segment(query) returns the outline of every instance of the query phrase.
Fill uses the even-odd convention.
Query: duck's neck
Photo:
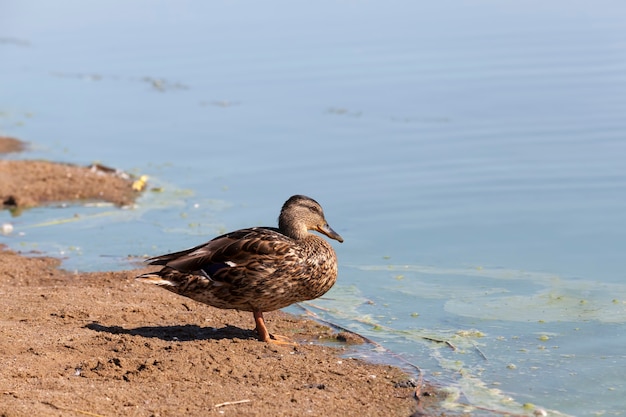
[[[299,224],[296,222],[291,222],[281,216],[279,220],[279,230],[284,234],[296,240],[301,240],[305,239],[311,235],[303,224]]]

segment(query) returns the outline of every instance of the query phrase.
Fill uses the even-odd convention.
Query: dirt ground
[[[126,174],[121,172],[111,171],[105,167],[93,165],[87,167],[44,161],[12,160],[0,160],[0,201],[4,207],[21,209],[49,203],[79,200],[97,200],[111,202],[120,206],[127,205],[133,202],[138,192],[132,189],[134,181]]]
[[[269,331],[288,336],[300,344],[295,347],[270,345],[257,341],[251,313],[216,309],[134,280],[136,275],[147,270],[94,273],[72,273],[59,269],[59,260],[0,249],[0,355],[2,362],[0,373],[0,416],[198,416],[203,415],[260,416],[384,416],[447,415],[437,406],[442,395],[438,389],[420,381],[416,388],[411,376],[392,366],[371,364],[349,357],[351,345],[336,348],[319,343],[319,337],[332,337],[335,332],[314,322],[280,312],[266,313]],[[41,165],[40,161],[5,161],[0,161],[0,196],[15,195],[15,201],[31,205],[84,197],[94,184],[87,181],[67,181],[68,166]],[[113,184],[118,175],[95,173],[99,189],[129,188],[130,180]],[[42,188],[14,185],[32,172],[45,182],[45,198],[39,194]],[[55,184],[64,190],[57,194]],[[68,192],[68,182],[74,189]]]
[[[0,154],[4,154],[8,153],[19,152],[25,149],[26,145],[21,141],[17,139],[9,137],[0,136]]]

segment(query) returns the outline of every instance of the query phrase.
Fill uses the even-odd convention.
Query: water
[[[428,378],[444,382],[463,394],[448,407],[466,407],[474,415],[490,414],[485,409],[532,415],[531,403],[556,415],[625,415],[624,389],[626,298],[623,254],[626,235],[626,8],[618,1],[582,2],[389,2],[323,1],[310,4],[276,1],[252,4],[240,2],[80,2],[67,0],[52,5],[0,0],[0,131],[33,143],[30,152],[11,157],[48,159],[86,164],[97,161],[149,177],[164,193],[147,193],[131,211],[102,206],[32,209],[15,218],[0,212],[0,221],[14,223],[15,234],[0,239],[11,247],[65,257],[65,268],[86,270],[128,268],[127,255],[159,254],[195,245],[221,232],[251,225],[274,225],[281,203],[291,194],[304,192],[322,203],[330,223],[346,240],[335,246],[340,260],[339,284],[324,298],[306,306],[317,314],[363,334],[423,368]]]

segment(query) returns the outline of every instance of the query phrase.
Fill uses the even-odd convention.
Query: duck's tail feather
[[[157,273],[147,273],[137,276],[135,279],[138,281],[155,285],[164,286],[178,286],[178,284],[164,278]]]

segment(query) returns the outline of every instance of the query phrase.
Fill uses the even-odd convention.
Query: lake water
[[[65,258],[65,268],[87,270],[128,268],[127,255],[154,255],[193,246],[222,232],[252,225],[274,225],[281,205],[293,193],[309,194],[323,205],[330,223],[346,240],[335,245],[340,261],[339,282],[325,298],[305,305],[319,316],[363,334],[405,359],[423,368],[426,378],[451,386],[450,408],[486,416],[498,411],[531,416],[541,408],[551,415],[626,416],[626,280],[626,5],[619,1],[508,1],[374,2],[342,0],[301,3],[274,0],[258,3],[236,1],[30,2],[0,0],[0,132],[31,142],[30,151],[11,158],[39,158],[85,164],[95,161],[150,177],[150,184],[164,191],[143,195],[135,209],[121,210],[105,205],[31,209],[16,217],[0,211],[0,222],[12,222],[16,231],[0,241],[22,251],[34,249]]]

